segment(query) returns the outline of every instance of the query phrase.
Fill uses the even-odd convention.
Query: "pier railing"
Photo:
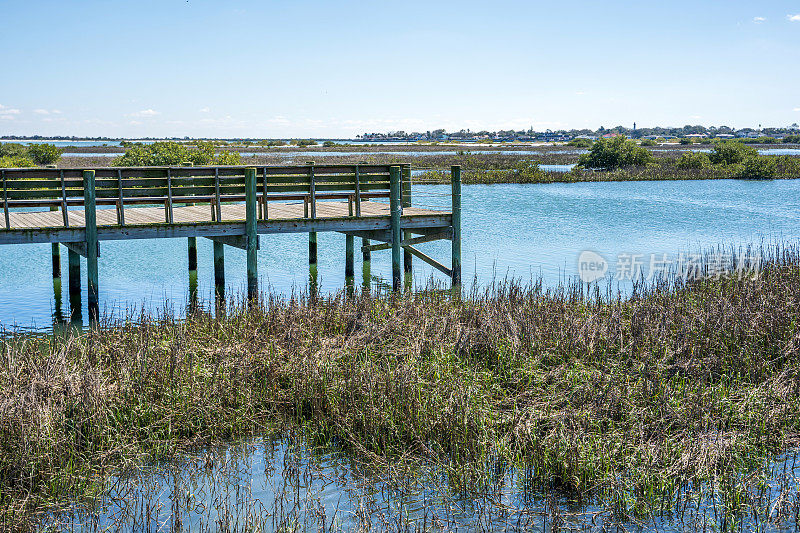
[[[110,167],[94,169],[94,198],[97,205],[115,205],[118,225],[125,225],[125,206],[164,205],[164,222],[173,223],[173,205],[208,204],[212,221],[223,221],[222,205],[227,202],[244,202],[246,197],[245,169],[254,167],[238,166],[198,167],[176,166],[172,167]],[[315,218],[317,200],[348,200],[352,216],[360,216],[360,200],[390,197],[390,165],[317,165],[309,164],[301,166],[268,166],[256,167],[258,219],[268,219],[270,201],[304,201],[305,216]],[[2,200],[6,229],[11,229],[9,210],[14,208],[47,207],[62,212],[64,226],[69,227],[69,206],[86,206],[87,194],[84,169],[63,169],[25,168],[21,169],[2,169]],[[411,198],[410,168],[404,167],[402,178],[403,197]]]
[[[80,298],[80,255],[86,258],[90,318],[98,315],[98,261],[100,240],[188,237],[190,283],[197,276],[197,236],[214,241],[214,278],[218,295],[224,293],[224,245],[242,249],[247,253],[247,295],[252,301],[258,297],[257,251],[259,247],[259,234],[308,232],[309,272],[312,291],[317,292],[317,231],[334,231],[345,235],[345,280],[349,291],[353,290],[355,238],[362,238],[364,287],[370,288],[370,267],[372,251],[391,249],[392,289],[399,292],[404,272],[407,288],[411,287],[412,255],[451,277],[454,289],[461,286],[461,175],[459,166],[451,167],[451,210],[412,208],[411,173],[410,165],[317,165],[310,163],[302,166],[132,167],[110,167],[91,169],[0,169],[5,224],[0,226],[0,244],[51,243],[53,248],[54,279],[60,278],[60,244],[69,250],[70,299]],[[416,245],[444,239],[452,242],[450,268],[417,249]],[[111,209],[97,210],[98,204],[116,208],[116,217]],[[371,202],[376,198],[387,198],[388,202]]]

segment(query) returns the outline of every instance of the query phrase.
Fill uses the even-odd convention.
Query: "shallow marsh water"
[[[508,276],[552,286],[576,277],[579,253],[587,249],[598,253],[609,263],[608,277],[612,282],[622,257],[635,256],[646,275],[653,255],[675,259],[679,254],[721,245],[738,245],[800,240],[800,180],[747,181],[739,180],[689,180],[679,181],[471,185],[463,186],[463,270],[465,282],[483,286]],[[153,312],[170,305],[179,312],[188,299],[189,283],[186,239],[102,241],[100,261],[100,310],[115,316],[145,308]],[[0,327],[51,328],[55,312],[64,317],[70,316],[67,289],[67,252],[61,247],[62,298],[57,308],[53,286],[50,245],[0,245]],[[305,290],[308,282],[308,237],[304,234],[262,235],[258,264],[262,289],[285,294]],[[344,284],[344,235],[332,233],[319,233],[319,287],[324,292],[338,291]],[[227,294],[240,294],[245,287],[246,273],[245,252],[226,246]],[[213,254],[211,240],[198,239],[198,295],[207,297],[213,294]],[[414,206],[448,207],[450,200],[449,185],[417,185],[412,193]],[[384,287],[391,274],[389,251],[372,253],[372,287]],[[414,261],[414,279],[418,287],[432,279],[445,283],[447,279],[420,261]],[[450,261],[449,240],[420,245],[420,249],[448,265]],[[82,264],[83,314],[86,318],[85,259]],[[362,280],[360,256],[357,251],[355,280]]]
[[[460,471],[452,466],[423,463],[407,468],[375,468],[358,462],[334,448],[311,448],[297,438],[255,439],[240,444],[201,449],[176,463],[139,467],[109,480],[106,494],[90,504],[74,504],[44,517],[42,522],[57,530],[80,531],[376,531],[681,531],[754,530],[766,532],[796,531],[800,466],[796,452],[788,453],[765,465],[765,469],[747,480],[738,512],[733,512],[718,495],[699,497],[691,487],[684,488],[676,501],[653,510],[650,517],[633,517],[590,500],[581,501],[556,489],[532,486],[532,471],[495,462],[474,470]]]

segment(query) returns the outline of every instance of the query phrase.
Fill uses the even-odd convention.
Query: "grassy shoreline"
[[[241,158],[241,164],[258,166],[264,165],[301,164],[311,157],[318,164],[355,164],[364,162],[374,164],[411,164],[413,169],[425,171],[413,178],[420,183],[449,183],[448,171],[451,166],[460,165],[463,171],[462,181],[469,184],[514,183],[571,183],[575,182],[722,179],[738,178],[746,175],[741,164],[712,164],[699,158],[693,161],[697,168],[684,165],[686,150],[651,150],[654,159],[646,165],[624,167],[611,170],[590,170],[575,168],[568,172],[557,172],[540,169],[536,165],[573,165],[579,162],[580,153],[565,153],[567,146],[549,147],[537,155],[511,154],[500,151],[458,151],[452,154],[425,154],[409,155],[402,152],[388,153],[351,154],[348,150],[340,149],[340,155],[304,156],[299,159],[265,153]],[[800,156],[762,156],[772,164],[771,179],[792,179],[800,177]],[[101,167],[110,165],[113,158],[96,156],[92,157],[67,156],[62,158],[60,165],[65,168]]]
[[[457,465],[479,465],[491,456],[532,468],[536,483],[574,493],[594,495],[633,515],[650,512],[688,486],[711,482],[734,512],[744,496],[743,478],[770,457],[800,443],[800,251],[796,245],[767,249],[760,277],[714,279],[644,288],[628,299],[587,297],[578,287],[550,291],[504,283],[456,302],[437,291],[390,299],[361,296],[351,302],[337,295],[316,301],[270,298],[252,310],[234,309],[220,319],[200,312],[181,321],[166,317],[103,326],[83,333],[51,336],[15,335],[2,340],[3,365],[0,369],[0,516],[5,523],[23,525],[32,512],[69,495],[96,496],[106,475],[147,458],[168,458],[193,445],[301,428],[319,442],[335,441],[379,465],[407,456],[422,456]]]

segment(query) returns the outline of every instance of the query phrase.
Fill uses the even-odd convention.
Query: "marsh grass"
[[[313,298],[266,295],[256,307],[231,305],[219,318],[198,310],[181,320],[169,315],[106,322],[91,330],[50,335],[10,334],[0,343],[0,517],[10,527],[25,527],[33,513],[68,498],[99,498],[110,475],[146,461],[167,460],[198,446],[254,435],[276,435],[300,429],[312,444],[334,443],[373,466],[387,468],[419,456],[446,466],[463,478],[478,477],[489,460],[528,470],[528,486],[601,500],[617,516],[642,519],[670,512],[684,495],[719,500],[727,528],[753,507],[747,486],[767,459],[797,445],[800,426],[800,251],[794,244],[762,248],[760,275],[692,281],[673,278],[650,285],[638,284],[628,298],[577,285],[546,290],[541,287],[502,281],[454,300],[446,292],[434,289],[400,297],[330,295]]]

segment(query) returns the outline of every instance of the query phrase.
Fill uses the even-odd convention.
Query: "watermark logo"
[[[613,280],[626,281],[667,279],[674,276],[688,280],[717,279],[723,276],[756,279],[761,271],[761,254],[748,251],[737,253],[725,253],[720,251],[704,254],[690,254],[682,253],[671,256],[665,253],[640,254],[623,252],[617,255],[612,274]],[[578,257],[578,274],[581,281],[591,283],[605,278],[611,266],[603,256],[591,250],[583,250]]]
[[[593,251],[585,250],[580,253],[578,260],[578,273],[581,280],[586,283],[591,283],[604,278],[608,270],[608,262],[599,254]]]

